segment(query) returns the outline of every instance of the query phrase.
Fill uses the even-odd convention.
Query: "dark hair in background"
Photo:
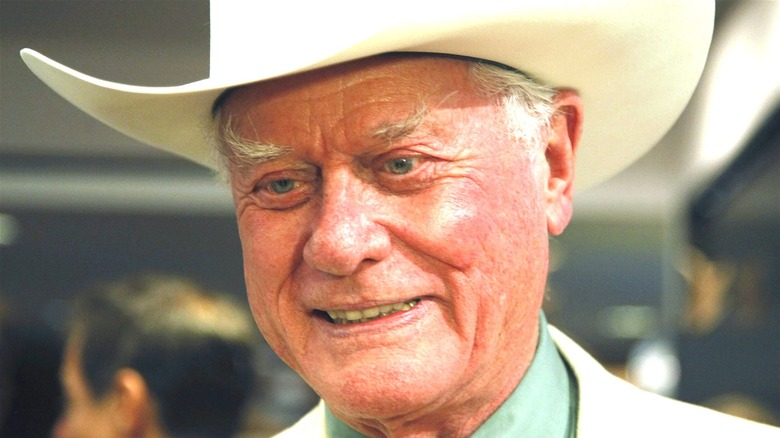
[[[254,387],[253,352],[256,345],[254,325],[247,313],[228,296],[205,292],[189,280],[166,275],[141,275],[118,282],[99,285],[90,289],[76,299],[70,331],[71,336],[77,335],[81,348],[81,363],[86,380],[93,394],[99,398],[108,394],[117,371],[123,368],[132,368],[140,373],[157,402],[162,425],[167,432],[176,437],[230,437],[240,428],[243,406]]]

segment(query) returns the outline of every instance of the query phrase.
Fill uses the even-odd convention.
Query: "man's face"
[[[231,183],[243,251],[249,301],[256,321],[272,347],[293,368],[298,371],[340,417],[414,417],[433,412],[472,408],[509,392],[523,374],[536,346],[537,320],[547,269],[546,166],[543,150],[528,153],[507,135],[502,111],[471,89],[466,61],[433,57],[385,56],[248,86],[234,92],[223,108],[240,138],[290,149],[285,155],[232,170]]]
[[[71,337],[66,348],[60,376],[65,398],[65,404],[62,412],[52,432],[53,438],[80,438],[120,436],[113,427],[111,417],[110,400],[96,398],[92,393],[86,381],[81,365],[80,355],[81,346]]]

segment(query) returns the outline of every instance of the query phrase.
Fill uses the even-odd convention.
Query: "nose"
[[[363,181],[345,172],[323,182],[320,208],[313,224],[311,235],[304,247],[303,256],[306,263],[319,271],[338,276],[346,276],[352,274],[365,262],[380,261],[389,255],[391,248],[390,236],[387,229],[375,220],[379,211],[377,203],[383,196]]]

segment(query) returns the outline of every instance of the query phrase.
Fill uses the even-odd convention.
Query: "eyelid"
[[[317,189],[318,183],[318,173],[309,168],[305,169],[283,170],[264,174],[257,179],[251,190],[252,196],[261,208],[273,210],[285,210],[294,208],[306,202]],[[280,193],[275,192],[271,189],[271,185],[281,180],[289,180],[294,183],[294,187],[290,190],[286,192]]]
[[[409,194],[427,188],[436,181],[439,167],[437,164],[438,159],[427,154],[413,153],[400,153],[396,155],[387,155],[381,160],[379,169],[375,169],[375,182],[384,190],[391,193],[401,194]],[[394,173],[385,168],[386,164],[390,161],[399,158],[408,158],[414,160],[414,164],[411,170],[406,173]]]
[[[254,185],[254,190],[270,186],[273,183],[285,180],[289,180],[296,183],[296,187],[302,184],[311,183],[317,180],[318,177],[316,173],[312,171],[300,170],[288,170],[282,171],[268,173],[257,179],[256,183]]]
[[[378,155],[371,159],[372,165],[375,168],[382,168],[388,162],[395,159],[407,158],[412,159],[423,159],[428,156],[425,154],[414,150],[406,149],[398,149],[390,151]]]
[[[415,171],[422,161],[421,157],[417,156],[395,156],[382,161],[382,171],[389,173],[395,176],[399,176],[406,175]],[[411,163],[412,168],[407,172],[397,173],[399,172],[393,172],[392,167],[393,162],[397,160],[406,160]]]

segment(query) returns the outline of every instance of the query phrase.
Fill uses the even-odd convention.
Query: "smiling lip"
[[[353,324],[371,321],[385,317],[392,314],[409,310],[419,303],[420,299],[413,299],[408,301],[374,307],[361,310],[331,310],[325,311],[334,324]]]

